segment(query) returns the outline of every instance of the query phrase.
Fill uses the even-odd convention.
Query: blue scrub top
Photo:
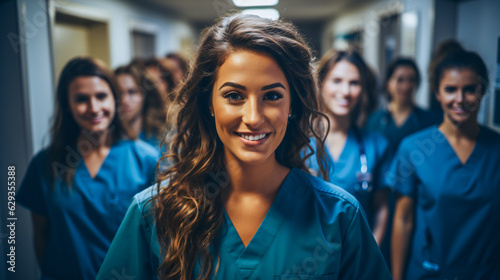
[[[397,192],[414,199],[415,207],[414,228],[406,272],[406,279],[500,279],[500,135],[481,125],[475,148],[465,164],[461,162],[445,137],[435,125],[403,140],[389,174]]]
[[[385,108],[373,113],[368,120],[365,128],[370,131],[377,131],[383,134],[389,142],[394,151],[398,146],[404,137],[430,126],[441,123],[443,119],[442,115],[430,110],[424,110],[415,106],[407,119],[401,127],[397,127],[390,112]]]
[[[95,279],[97,273],[114,236],[125,214],[133,196],[154,182],[156,164],[159,154],[154,148],[141,141],[121,140],[114,144],[102,165],[95,178],[91,178],[83,159],[78,162],[70,190],[67,184],[59,179],[55,182],[47,173],[47,168],[50,164],[46,150],[40,152],[32,159],[16,198],[18,202],[33,212],[46,217],[50,228],[41,267],[42,275],[41,279]]]
[[[355,127],[351,127],[348,132],[346,143],[338,161],[334,161],[327,147],[325,148],[330,164],[329,181],[333,184],[341,187],[353,195],[359,201],[367,215],[369,223],[373,224],[372,197],[373,193],[388,186],[383,174],[388,171],[391,161],[391,152],[388,141],[380,134],[375,132],[359,131],[362,144],[366,154],[367,162],[368,172],[372,174],[372,184],[373,188],[370,192],[355,190],[355,185],[359,183],[356,174],[361,171],[360,148],[358,140],[356,136]],[[318,173],[319,170],[315,154],[307,160],[307,165],[314,173]],[[316,142],[314,138],[311,142],[311,146],[316,150]]]
[[[160,151],[161,145],[161,139],[157,138],[156,137],[151,135],[149,137],[144,130],[138,136],[138,138],[156,148]]]
[[[268,213],[250,243],[245,248],[227,213],[224,214],[224,222],[219,234],[217,244],[220,255],[220,262],[217,279],[380,279],[392,279],[357,201],[345,191],[295,168],[288,173]],[[133,276],[137,279],[156,279],[156,272],[162,260],[157,238],[153,212],[154,210],[148,202],[154,194],[155,186],[136,195],[100,269],[97,279],[113,279],[119,276],[124,277]],[[197,262],[192,280],[197,278],[200,266]],[[212,255],[215,267],[218,258]]]

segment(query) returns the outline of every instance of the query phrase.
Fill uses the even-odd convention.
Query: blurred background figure
[[[356,52],[347,52],[330,50],[320,61],[317,71],[320,95],[320,109],[328,118],[330,126],[325,143],[325,149],[332,167],[329,174],[329,181],[336,185],[345,189],[358,199],[363,207],[377,243],[381,244],[384,236],[388,217],[387,190],[383,175],[390,163],[390,152],[387,140],[381,134],[365,132],[361,128],[373,106],[375,97],[375,88],[373,76],[360,55]],[[317,172],[318,168],[314,155],[310,160],[310,167]],[[316,149],[317,143],[313,139],[312,144]],[[329,127],[326,122],[323,127]]]
[[[387,107],[379,110],[370,116],[366,126],[368,130],[377,131],[381,132],[389,141],[392,148],[395,149],[403,138],[426,127],[440,122],[441,116],[422,109],[415,104],[414,97],[417,89],[421,82],[421,76],[415,61],[409,58],[398,57],[390,63],[386,72],[385,79],[383,83],[383,87],[386,92],[388,103]]]
[[[500,269],[497,265],[500,261],[500,215],[500,174],[497,169],[500,165],[500,134],[478,123],[477,118],[481,101],[486,93],[489,83],[486,66],[481,58],[474,52],[461,51],[450,53],[436,64],[433,78],[436,95],[444,113],[444,121],[438,126],[433,126],[404,139],[400,146],[390,173],[394,187],[399,195],[397,202],[392,240],[392,272],[395,279],[500,279]]]
[[[170,101],[161,89],[160,82],[155,82],[149,71],[141,69],[138,63],[120,67],[115,70],[115,73],[121,93],[121,101],[119,109],[119,115],[125,127],[133,139],[139,138],[159,149],[160,149],[161,141],[165,138],[170,126],[167,123],[167,114]]]
[[[48,148],[38,153],[32,160],[17,195],[17,201],[31,211],[34,233],[35,251],[42,274],[41,279],[94,279],[115,234],[124,216],[133,195],[154,182],[156,163],[160,153],[142,141],[119,140],[127,133],[116,113],[117,104],[120,99],[117,89],[114,74],[99,61],[89,58],[75,58],[67,63],[61,74],[57,89],[56,109],[51,130],[51,141]]]
[[[150,58],[144,61],[144,66],[147,72],[156,84],[156,86],[163,96],[167,99],[167,95],[173,91],[176,87],[175,78],[172,70],[167,67],[160,59],[156,58]]]
[[[175,84],[177,85],[184,79],[186,74],[187,74],[188,68],[188,63],[181,55],[174,53],[168,53],[163,60],[163,63],[172,69]]]

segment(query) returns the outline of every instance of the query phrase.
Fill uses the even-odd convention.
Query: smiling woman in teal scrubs
[[[369,132],[360,129],[365,119],[371,110],[373,102],[375,86],[371,73],[361,56],[355,52],[336,51],[332,50],[323,56],[318,67],[318,79],[322,112],[328,116],[330,126],[326,136],[325,149],[332,167],[329,174],[329,181],[351,193],[361,204],[367,216],[377,243],[381,244],[384,237],[388,213],[387,190],[383,175],[387,171],[390,161],[390,152],[388,142],[381,134]],[[308,163],[312,170],[318,170],[314,155]],[[316,141],[312,141],[312,145],[316,148]]]
[[[36,155],[31,162],[18,193],[16,200],[31,211],[33,221],[35,250],[41,269],[41,279],[94,279],[116,232],[123,218],[132,197],[154,181],[156,163],[159,155],[156,149],[141,141],[119,140],[124,131],[115,113],[117,96],[113,74],[99,61],[89,58],[76,58],[67,63],[61,74],[57,91],[55,119],[52,128],[52,139],[49,147]]]
[[[109,279],[134,276],[138,279],[295,279],[392,279],[357,201],[345,191],[308,174],[305,160],[301,156],[306,149],[319,118],[309,49],[292,25],[279,21],[273,21],[245,15],[236,15],[225,19],[205,31],[190,74],[180,90],[177,102],[181,105],[172,148],[174,165],[161,175],[162,183],[143,192],[135,197],[100,270],[97,279]],[[320,149],[319,166],[323,165]]]
[[[476,53],[462,51],[448,56],[437,65],[434,80],[438,91],[436,96],[444,112],[444,121],[438,126],[434,126],[405,138],[400,146],[390,173],[395,189],[399,193],[394,220],[392,243],[392,267],[394,279],[500,279],[500,174],[498,170],[500,163],[500,135],[486,127],[478,124],[477,117],[480,103],[488,87],[488,74],[485,64]]]

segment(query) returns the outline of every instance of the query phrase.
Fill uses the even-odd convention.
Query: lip
[[[350,104],[349,100],[342,98],[336,98],[335,101],[338,106],[345,107],[349,107],[349,103]]]
[[[104,117],[101,117],[97,118],[89,118],[88,121],[93,124],[97,124],[101,123],[104,119]]]
[[[467,114],[468,112],[462,108],[452,108],[452,112],[456,114]]]
[[[268,132],[234,132],[235,135],[239,137],[239,138],[243,143],[244,144],[248,146],[256,146],[261,145],[266,142],[269,137],[272,134]],[[265,137],[261,139],[257,140],[249,140],[242,137],[241,135],[252,136],[262,135],[265,134]]]

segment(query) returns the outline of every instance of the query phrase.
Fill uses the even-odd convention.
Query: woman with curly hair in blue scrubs
[[[500,135],[488,128],[478,123],[477,118],[481,101],[487,90],[489,82],[487,69],[483,61],[475,52],[460,51],[449,55],[437,64],[432,78],[438,91],[436,96],[444,112],[444,121],[438,126],[434,126],[409,136],[402,141],[390,173],[394,188],[399,195],[396,206],[394,221],[392,243],[392,270],[395,279],[500,279],[500,174],[498,170],[500,163]]]
[[[118,96],[113,73],[99,61],[91,58],[75,58],[68,62],[61,73],[57,90],[55,115],[51,130],[51,141],[48,148],[40,152],[32,159],[17,196],[17,201],[31,211],[34,231],[35,250],[41,269],[41,279],[94,279],[116,232],[123,218],[132,197],[154,181],[156,162],[159,155],[158,151],[143,141],[120,140],[125,132],[116,114]]]
[[[236,15],[222,20],[204,32],[193,66],[177,97],[180,108],[176,130],[171,149],[173,164],[161,177],[162,182],[135,197],[100,270],[97,279],[114,279],[117,275],[134,276],[138,279],[322,279],[392,279],[357,201],[346,192],[309,174],[303,154],[310,154],[309,140],[314,134],[313,129],[322,117],[318,111],[310,52],[302,38],[291,24],[244,15]],[[320,149],[318,160],[323,167],[324,158]]]

